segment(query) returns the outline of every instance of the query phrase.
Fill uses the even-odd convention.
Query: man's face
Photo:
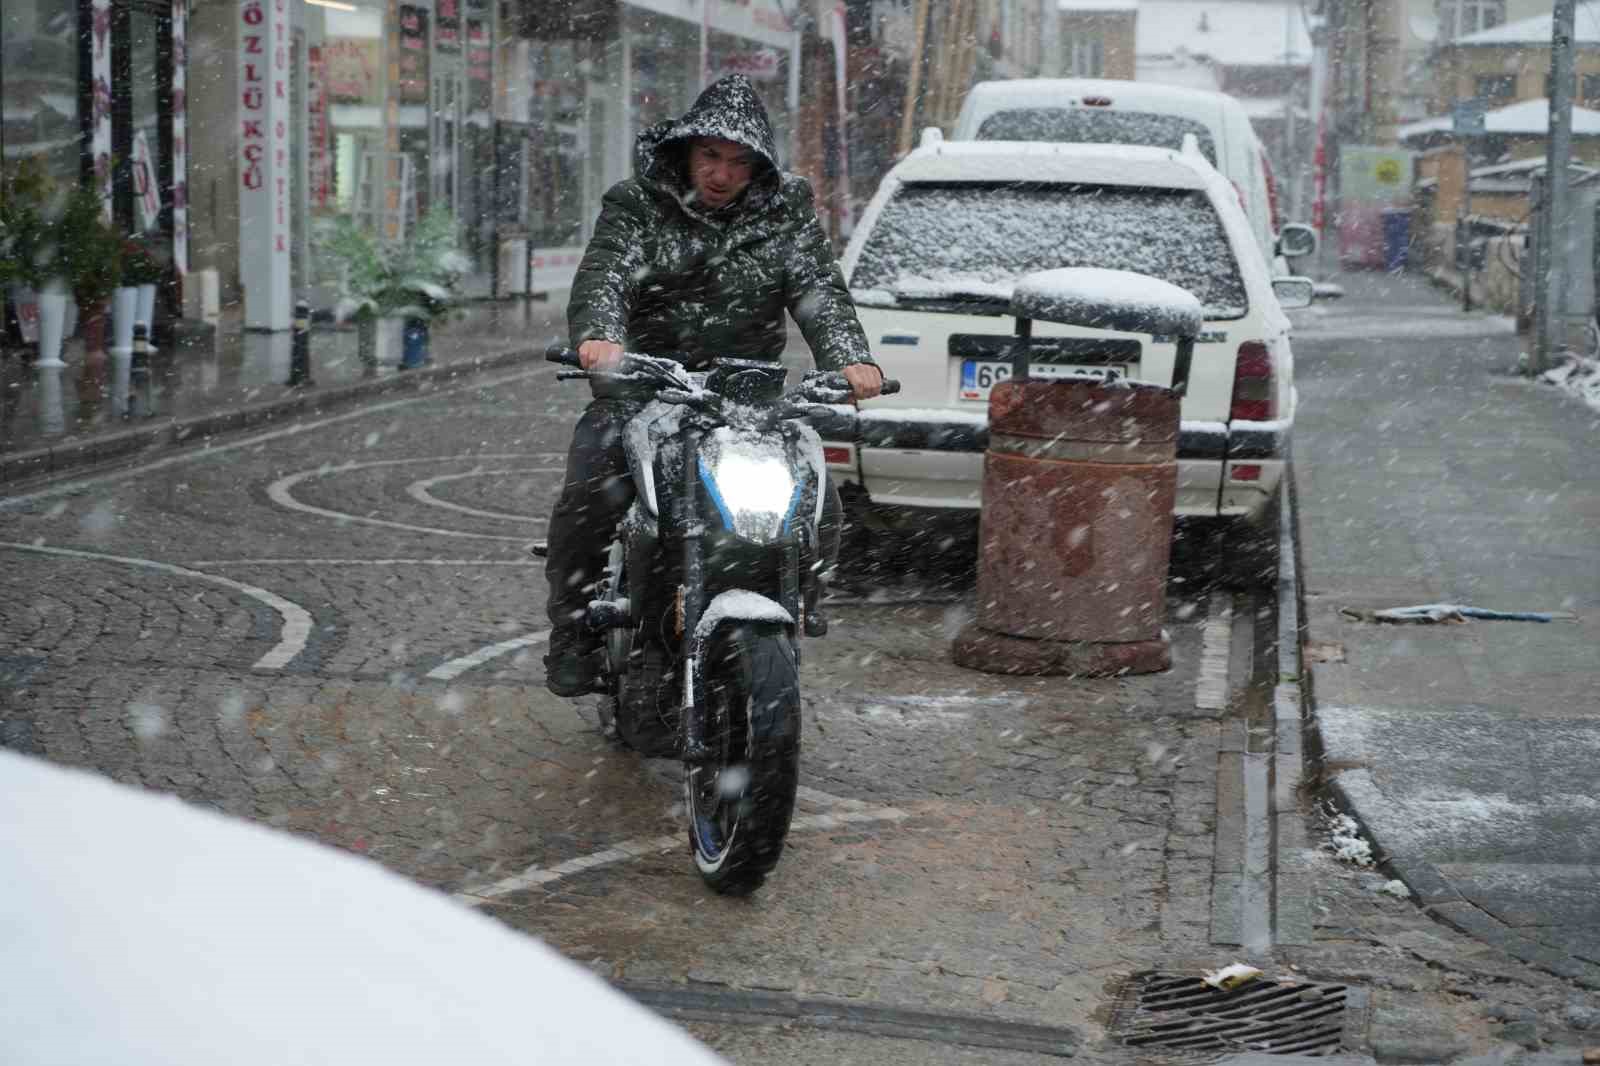
[[[699,202],[709,209],[715,210],[726,206],[738,197],[749,184],[757,162],[756,154],[744,146],[729,140],[708,137],[695,139],[691,144],[689,152],[689,173],[691,184]]]

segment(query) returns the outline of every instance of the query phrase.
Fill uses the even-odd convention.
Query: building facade
[[[185,65],[187,7],[181,0],[0,0],[0,165],[10,170],[26,164],[43,170],[58,189],[86,181],[98,187],[112,217],[124,234],[140,235],[175,267],[174,298],[188,264],[187,150]]]

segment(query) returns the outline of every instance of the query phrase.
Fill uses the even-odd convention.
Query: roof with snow
[[[1551,45],[1553,36],[1553,13],[1545,13],[1460,37],[1449,43],[1458,46]],[[1573,40],[1575,44],[1600,44],[1600,2],[1577,3]]]
[[[1524,101],[1486,112],[1484,125],[1486,133],[1506,135],[1543,135],[1549,132],[1549,102],[1546,97]],[[1416,140],[1441,135],[1448,137],[1454,132],[1452,116],[1444,115],[1402,125],[1397,132],[1399,141]],[[1574,136],[1600,136],[1600,111],[1574,106],[1572,110],[1572,132]]]
[[[1221,88],[1218,68],[1210,62],[1187,55],[1141,55],[1136,56],[1136,81],[1204,91],[1218,92]]]
[[[1141,0],[1136,30],[1136,52],[1137,56],[1188,55],[1207,58],[1216,63],[1229,66],[1299,66],[1311,63],[1312,46],[1305,16],[1299,5],[1245,0]]]
[[[1128,13],[1137,12],[1140,8],[1139,0],[1058,0],[1058,10],[1070,13]]]

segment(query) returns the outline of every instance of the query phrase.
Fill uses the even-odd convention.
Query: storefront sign
[[[630,6],[705,26],[712,32],[725,33],[788,51],[798,36],[775,0],[625,0]]]
[[[371,38],[329,38],[321,47],[329,100],[334,103],[377,105],[381,103],[379,84],[381,41]]]
[[[328,106],[328,86],[325,53],[324,47],[312,45],[307,48],[307,130],[308,192],[311,206],[318,209],[328,207],[332,196],[331,181],[332,166]]]
[[[459,0],[435,0],[435,11],[434,43],[438,52],[448,54],[455,54],[459,52],[461,44],[461,24]]]
[[[288,330],[291,316],[290,270],[289,125],[290,117],[289,0],[241,0],[239,10],[238,99],[240,200],[240,273],[245,299],[245,328],[262,330]]]
[[[188,276],[187,121],[186,70],[188,65],[187,42],[187,0],[172,0],[172,52],[173,58],[171,112],[172,166],[173,181],[171,218],[173,262],[180,276]]]
[[[780,75],[780,54],[774,49],[763,49],[754,51],[713,56],[711,65],[713,78],[738,73],[758,81],[776,81]]]
[[[530,250],[530,265],[529,292],[544,293],[571,288],[576,271],[582,259],[584,250],[581,246],[560,248],[534,248]]]
[[[428,45],[428,12],[420,6],[400,5],[399,10],[399,22],[398,93],[400,101],[408,103],[426,103],[428,99],[429,58]]]
[[[1340,193],[1344,200],[1386,204],[1402,202],[1409,198],[1411,191],[1412,153],[1404,149],[1370,146],[1347,145],[1340,149]]]
[[[112,212],[112,127],[110,82],[112,77],[111,51],[109,38],[111,23],[111,0],[91,0],[91,55],[92,101],[90,150],[96,182],[99,187],[106,217],[110,219]]]
[[[487,0],[465,0],[465,21],[466,77],[468,85],[468,111],[489,111],[494,106],[494,76],[495,62],[493,32],[493,13]]]
[[[159,228],[161,206],[159,192],[159,179],[144,130],[137,130],[133,138],[131,175],[135,199],[138,206],[142,231],[153,231]]]

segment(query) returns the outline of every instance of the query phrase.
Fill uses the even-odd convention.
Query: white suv
[[[934,135],[885,177],[843,257],[843,267],[877,363],[903,386],[899,395],[864,403],[855,440],[828,440],[828,466],[855,505],[925,519],[927,511],[973,511],[980,507],[989,390],[1008,375],[1016,322],[1007,312],[1012,285],[1023,274],[1064,267],[1100,267],[1152,275],[1194,293],[1205,310],[1180,426],[1177,514],[1274,523],[1269,507],[1283,471],[1296,406],[1288,321],[1282,307],[1309,304],[1312,285],[1300,277],[1273,282],[1234,190],[1189,141],[1183,151],[1127,146],[1007,142],[942,142]],[[1033,323],[1031,376],[1114,369],[1132,379],[1170,384],[1176,341],[1040,322]]]

